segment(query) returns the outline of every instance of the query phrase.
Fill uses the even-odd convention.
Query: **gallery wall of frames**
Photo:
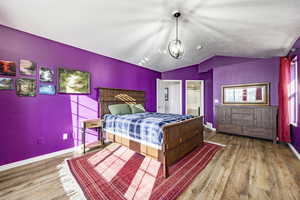
[[[12,61],[8,61],[0,59],[0,90],[15,90],[18,96],[23,96],[32,97],[38,94],[44,95],[67,94],[90,94],[90,73],[83,71],[64,68],[59,67],[55,70],[52,69],[46,66],[38,66],[34,61],[23,59],[20,60],[18,64]]]

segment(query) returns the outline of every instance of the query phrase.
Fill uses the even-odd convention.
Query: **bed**
[[[166,179],[169,175],[168,167],[175,163],[198,146],[203,145],[203,117],[193,117],[185,115],[177,115],[170,118],[165,114],[153,113],[146,113],[118,116],[111,115],[108,106],[115,104],[140,104],[145,105],[146,100],[144,91],[134,90],[129,90],[109,88],[98,88],[99,98],[99,115],[104,121],[105,128],[103,130],[107,140],[123,145],[140,154],[151,157],[159,161],[163,164],[163,174]],[[167,120],[163,120],[163,125],[158,130],[159,140],[151,138],[150,140],[144,140],[143,131],[139,132],[136,136],[131,134],[137,134],[133,131],[129,131],[126,135],[122,128],[126,127],[126,123],[123,123],[121,127],[115,128],[110,124],[110,128],[106,128],[109,123],[120,121],[127,122],[131,120],[144,119],[142,120],[150,121],[156,118],[168,118]],[[137,123],[128,123],[132,125]]]

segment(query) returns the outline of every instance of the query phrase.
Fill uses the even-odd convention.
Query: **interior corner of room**
[[[235,199],[300,199],[300,124],[299,120],[300,102],[300,0],[206,1],[111,1],[75,2],[47,0],[43,2],[10,0],[0,2],[0,199],[16,200],[49,199],[165,199],[169,200],[184,199],[230,200]]]

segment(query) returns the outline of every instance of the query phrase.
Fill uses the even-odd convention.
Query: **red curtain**
[[[291,142],[290,130],[289,107],[289,89],[291,70],[290,72],[291,64],[291,58],[289,57],[281,57],[280,60],[279,82],[278,92],[279,98],[279,111],[278,120],[279,124],[278,129],[278,133],[279,141],[289,143]]]

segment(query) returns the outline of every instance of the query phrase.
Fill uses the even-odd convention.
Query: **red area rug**
[[[203,147],[199,147],[175,164],[169,168],[170,176],[165,180],[162,175],[162,168],[161,163],[153,159],[143,156],[132,151],[125,147],[115,144],[109,146],[99,152],[82,156],[67,161],[69,169],[75,178],[81,189],[86,199],[93,200],[122,200],[141,199],[145,200],[150,199],[164,199],[168,200],[175,199],[181,194],[198,174],[206,167],[218,150],[222,148],[221,146],[208,143],[204,143]]]

